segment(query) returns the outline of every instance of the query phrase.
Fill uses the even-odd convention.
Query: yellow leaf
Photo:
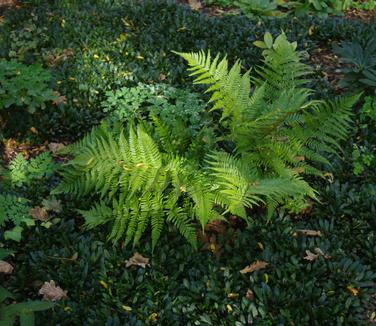
[[[157,320],[158,314],[156,313],[152,313],[149,318],[151,322],[156,322]]]
[[[98,282],[106,289],[110,288],[109,287],[109,286],[105,281],[101,280]]]
[[[359,290],[355,288],[351,285],[349,285],[348,284],[347,289],[351,294],[353,296],[358,296],[359,292]]]
[[[238,297],[240,295],[237,293],[230,293],[226,296],[228,296],[228,298],[234,299]]]
[[[260,249],[263,250],[264,250],[264,245],[260,242],[257,243],[257,244]]]
[[[38,130],[34,127],[31,127],[30,130],[33,134],[38,134]]]
[[[122,305],[122,307],[125,311],[129,312],[133,310],[132,309],[130,306]]]
[[[231,313],[233,310],[232,306],[229,304],[227,304],[226,307],[228,312]]]

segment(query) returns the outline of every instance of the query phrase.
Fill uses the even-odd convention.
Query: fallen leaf
[[[230,293],[226,296],[231,299],[235,299],[240,295],[238,293]]]
[[[249,301],[253,301],[254,299],[254,294],[252,290],[251,289],[247,289],[246,296],[246,297]]]
[[[330,259],[331,257],[323,252],[320,248],[316,248],[315,247],[314,252],[309,251],[311,250],[306,250],[306,256],[304,258],[305,260],[312,261],[316,260],[317,258],[321,256],[325,258],[326,259]]]
[[[48,213],[46,209],[38,206],[34,207],[35,208],[30,209],[30,215],[36,220],[44,221],[44,222],[48,220],[49,216],[48,217]]]
[[[98,282],[106,289],[110,288],[109,287],[109,286],[105,281],[101,280]]]
[[[248,273],[259,270],[264,269],[269,265],[269,263],[262,261],[257,260],[257,261],[254,262],[240,271],[240,273]]]
[[[311,250],[306,250],[306,256],[304,258],[305,260],[312,261],[316,260],[319,256],[318,254],[315,254],[310,251]]]
[[[347,289],[351,294],[353,296],[358,296],[359,292],[359,290],[355,288],[351,285],[349,285],[348,284]]]
[[[65,291],[61,288],[58,285],[57,287],[55,283],[52,279],[50,282],[45,282],[39,291],[39,295],[43,295],[43,299],[51,301],[57,301],[67,297],[67,291]]]
[[[149,318],[151,322],[155,323],[157,321],[158,315],[158,314],[154,312],[154,313],[151,314]]]
[[[39,133],[37,129],[35,127],[31,127],[30,130],[33,134],[38,134]]]
[[[202,5],[200,1],[198,0],[188,0],[188,3],[191,9],[194,10],[198,10],[202,8]]]
[[[14,269],[12,265],[7,262],[6,261],[0,260],[0,273],[9,274],[11,274],[12,273]]]
[[[312,230],[306,229],[299,229],[295,231],[296,235],[311,236],[317,236],[321,237],[322,235],[321,231]]]
[[[131,266],[139,266],[143,268],[146,268],[146,266],[150,266],[149,262],[149,258],[144,257],[140,254],[137,252],[128,260],[126,260],[126,268],[130,267]]]
[[[53,153],[55,153],[65,147],[65,145],[61,143],[56,143],[52,142],[48,144],[48,149]]]
[[[45,199],[42,202],[43,208],[48,211],[53,211],[57,213],[59,213],[63,210],[62,209],[61,201],[56,199],[57,198],[53,198],[49,200]]]
[[[53,104],[57,105],[62,104],[67,104],[67,97],[65,95],[61,95],[59,92],[55,91],[54,94],[57,97],[53,100]]]
[[[122,305],[122,307],[125,311],[129,312],[133,310],[132,309],[130,306]]]

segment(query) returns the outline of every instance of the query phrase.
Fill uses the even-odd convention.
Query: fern
[[[296,43],[290,43],[283,33],[274,40],[268,32],[263,41],[255,43],[264,49],[263,66],[256,69],[256,74],[250,78],[250,70],[241,76],[240,69],[242,63],[238,62],[229,70],[226,57],[220,61],[219,55],[212,60],[210,53],[179,53],[188,63],[191,74],[195,77],[194,84],[207,84],[207,92],[212,94],[210,102],[214,103],[213,109],[221,109],[222,127],[230,129],[225,138],[234,144],[235,150],[227,159],[231,164],[224,164],[222,156],[213,157],[210,164],[215,167],[217,173],[225,171],[228,175],[223,179],[221,196],[226,192],[232,192],[232,196],[240,198],[239,208],[259,199],[248,197],[247,181],[251,182],[254,177],[276,180],[278,185],[282,179],[292,186],[287,189],[278,187],[278,191],[284,194],[277,202],[283,201],[289,198],[306,196],[315,197],[315,192],[302,177],[303,174],[323,175],[319,165],[329,163],[325,156],[329,153],[339,153],[339,141],[345,139],[351,126],[352,107],[359,96],[342,97],[328,102],[312,100],[313,91],[306,87],[311,68],[300,62],[300,54],[296,50]],[[218,163],[222,166],[219,171]],[[245,166],[250,171],[246,172]]]
[[[169,124],[155,116],[151,115],[154,127],[146,123],[139,123],[136,128],[129,126],[123,130],[111,130],[105,125],[95,128],[82,140],[66,149],[66,153],[75,156],[64,168],[62,182],[54,193],[65,192],[80,196],[93,195],[100,200],[91,210],[81,212],[85,219],[85,226],[90,229],[102,224],[111,224],[108,239],[116,243],[122,239],[127,244],[137,245],[145,232],[151,230],[152,245],[154,249],[166,222],[172,224],[193,246],[197,246],[195,223],[200,222],[202,229],[212,219],[222,219],[229,213],[248,219],[247,209],[259,205],[267,205],[269,218],[277,206],[284,205],[293,211],[303,207],[307,197],[316,198],[316,192],[305,178],[306,174],[322,175],[322,164],[330,163],[325,157],[327,153],[338,153],[339,141],[344,139],[351,126],[351,108],[358,96],[335,99],[329,102],[313,100],[313,91],[306,86],[310,70],[300,62],[300,55],[296,50],[296,44],[288,42],[284,33],[274,40],[270,34],[266,34],[264,41],[257,44],[264,48],[264,63],[251,78],[251,70],[241,75],[241,64],[238,60],[230,69],[226,58],[212,57],[210,53],[179,53],[187,61],[196,84],[206,85],[213,111],[218,110],[221,116],[219,128],[213,125],[221,135],[206,154],[205,160],[193,158],[189,150],[183,153],[175,149]]]

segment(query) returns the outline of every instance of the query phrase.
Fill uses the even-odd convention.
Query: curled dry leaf
[[[262,261],[258,260],[254,262],[240,271],[240,273],[248,273],[259,270],[264,269],[269,265],[269,263]]]
[[[254,294],[252,290],[251,289],[247,289],[246,296],[246,297],[249,301],[253,301],[254,299]]]
[[[139,266],[143,268],[146,268],[146,266],[150,266],[149,262],[149,258],[144,257],[140,254],[137,252],[128,260],[126,260],[126,268],[130,267],[131,266]]]
[[[67,297],[67,291],[65,291],[61,288],[58,285],[57,287],[55,283],[52,279],[50,282],[45,282],[39,291],[39,294],[42,295],[45,300],[53,301],[57,301]]]
[[[34,207],[35,208],[30,209],[30,214],[35,220],[39,220],[44,222],[48,220],[49,217],[48,214],[47,210],[38,206]]]
[[[305,229],[299,229],[295,231],[294,235],[312,236],[316,236],[321,237],[322,235],[321,231]]]
[[[312,261],[316,260],[317,258],[321,256],[325,258],[326,259],[330,259],[331,257],[323,252],[320,248],[316,248],[315,247],[314,252],[309,251],[311,250],[306,250],[306,256],[304,258],[305,260]]]
[[[7,262],[6,261],[0,260],[0,273],[9,274],[11,274],[12,273],[14,269],[12,265]]]

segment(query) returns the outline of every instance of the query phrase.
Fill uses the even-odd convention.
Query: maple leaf
[[[0,260],[0,273],[9,274],[11,274],[12,273],[14,269],[12,265],[7,262],[6,261]]]
[[[137,252],[128,260],[126,260],[126,268],[130,267],[131,266],[139,266],[143,268],[146,268],[146,266],[150,266],[149,262],[149,258],[144,257],[140,254]]]
[[[263,269],[265,269],[269,264],[269,263],[262,261],[258,260],[247,266],[240,271],[240,273],[245,274],[243,273],[248,273]]]
[[[35,207],[29,210],[29,212],[33,219],[34,218],[35,220],[39,220],[44,222],[48,220],[49,216],[48,217],[48,213],[46,209],[38,206]]]
[[[55,283],[52,279],[50,282],[45,282],[39,291],[39,294],[42,295],[45,300],[53,301],[57,301],[67,297],[67,291],[65,291],[61,288],[58,285],[57,287]]]
[[[312,236],[317,236],[321,237],[322,235],[321,231],[305,229],[299,229],[295,231],[294,235]]]
[[[49,200],[45,199],[42,202],[43,208],[48,211],[53,211],[57,213],[60,213],[62,210],[61,200],[57,200],[56,198],[53,198]]]

